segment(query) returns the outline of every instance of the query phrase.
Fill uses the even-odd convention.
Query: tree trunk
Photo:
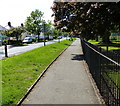
[[[38,43],[40,41],[39,38],[40,35],[38,33]]]
[[[38,38],[38,42],[40,42],[40,32],[39,31],[37,32]]]
[[[104,34],[104,36],[102,38],[102,42],[103,44],[107,44],[111,43],[109,37],[110,37],[110,33],[106,31]]]
[[[18,35],[16,35],[16,39],[18,43]]]
[[[98,36],[96,36],[95,40],[98,42]]]

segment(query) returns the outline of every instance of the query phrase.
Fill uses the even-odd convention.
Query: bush
[[[116,37],[112,37],[111,40],[117,40],[117,38]]]
[[[18,41],[15,39],[11,39],[13,40],[8,40],[8,44],[11,45],[22,45],[22,40],[20,38]]]

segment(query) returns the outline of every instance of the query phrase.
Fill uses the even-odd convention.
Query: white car
[[[33,42],[32,37],[28,37],[24,38],[25,39],[21,42],[26,43],[32,43]]]
[[[50,36],[49,34],[49,40],[53,40],[53,36]]]
[[[63,36],[59,36],[56,38],[61,39],[62,39]]]

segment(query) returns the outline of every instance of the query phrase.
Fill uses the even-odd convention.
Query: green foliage
[[[52,32],[53,37],[57,37],[58,35],[58,31],[54,28],[53,27]]]
[[[108,74],[109,76],[112,80],[113,82],[114,80],[114,82],[119,88],[120,90],[120,72],[112,72]],[[119,92],[120,92],[120,91],[119,90]]]
[[[26,20],[25,25],[26,30],[34,34],[40,35],[40,34],[42,27],[43,19],[42,21],[43,13],[42,12],[36,9],[36,10],[31,12],[30,16],[28,16]]]
[[[6,30],[2,31],[2,34],[7,36],[10,37],[10,30]]]
[[[108,45],[108,51],[117,50],[119,50],[120,49],[120,45],[115,42],[112,40],[112,42],[111,40],[112,44]],[[96,45],[100,47],[105,50],[107,50],[107,46],[100,43],[100,42],[93,40],[88,40],[89,43]]]
[[[108,51],[115,50],[120,50],[120,47],[108,46]],[[105,46],[100,46],[102,49],[107,50],[107,47]]]
[[[59,55],[61,51],[71,43],[73,42],[71,41],[67,40],[65,41],[61,41],[61,43],[56,43],[49,45],[44,46],[46,47],[41,47],[16,56],[2,60],[0,62],[2,61],[2,95],[2,103],[6,105],[12,105],[17,103],[25,94],[29,88],[34,82],[46,67]]]
[[[18,46],[19,45],[23,45],[22,40],[21,39],[15,40],[17,39],[11,39],[13,40],[8,40],[8,44],[11,45]]]
[[[89,43],[93,44],[97,44],[100,43],[95,40],[88,40]]]
[[[54,20],[55,24],[54,24],[57,29],[64,29],[64,31],[73,33],[74,34],[80,35],[87,40],[95,38],[98,36],[100,36],[102,37],[104,42],[109,42],[110,31],[116,28],[116,29],[120,30],[120,19],[119,21],[120,15],[120,2],[111,2],[107,3],[103,2],[54,2],[52,9],[54,13],[53,16],[54,16]]]
[[[21,33],[24,32],[24,28],[22,27],[13,27],[11,28],[6,30],[2,32],[3,34],[9,37],[16,37],[17,40],[20,35],[21,37]]]
[[[52,22],[51,21],[47,21],[46,24],[46,29],[45,27],[46,33],[46,35],[49,35],[47,36],[51,35],[52,37],[52,28],[53,30],[52,26]]]
[[[44,32],[43,29],[43,24],[45,24],[45,31],[45,35],[49,36],[50,35],[54,37],[56,37],[62,35],[62,33],[60,30],[56,30],[54,27],[53,29],[52,22],[48,20],[46,23],[45,20],[41,19],[43,18],[43,13],[41,11],[37,10],[34,11],[32,11],[29,17],[27,17],[25,24],[25,26],[26,30],[33,34],[40,35],[41,32]],[[59,34],[60,32],[61,34]]]

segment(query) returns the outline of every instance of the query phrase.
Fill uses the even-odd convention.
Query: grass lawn
[[[88,42],[92,44],[97,44],[100,43],[95,40],[89,40]]]
[[[120,47],[116,47],[110,46],[108,47],[108,51],[115,50],[119,50],[120,48]],[[102,49],[107,50],[107,47],[105,46],[101,46],[101,48],[104,48]]]
[[[13,57],[2,60],[0,62],[2,61],[2,96],[2,104],[10,105],[15,104],[17,104],[20,99],[24,96],[28,89],[35,81],[39,76],[44,69],[60,54],[60,52],[70,44],[72,43],[72,41],[66,40],[65,41],[61,41],[59,44],[58,42],[47,46],[38,48],[27,52]]]
[[[107,47],[104,45],[100,45],[99,42],[98,42],[94,40],[89,40],[88,42],[92,44],[97,45],[102,48],[102,49],[107,50]],[[117,43],[114,41],[112,42],[116,44],[113,44],[113,46],[108,46],[108,50],[110,51],[113,50],[119,50],[120,48],[120,47],[116,46]]]
[[[120,91],[120,72],[112,72],[108,74],[110,75],[109,76],[119,88]]]

